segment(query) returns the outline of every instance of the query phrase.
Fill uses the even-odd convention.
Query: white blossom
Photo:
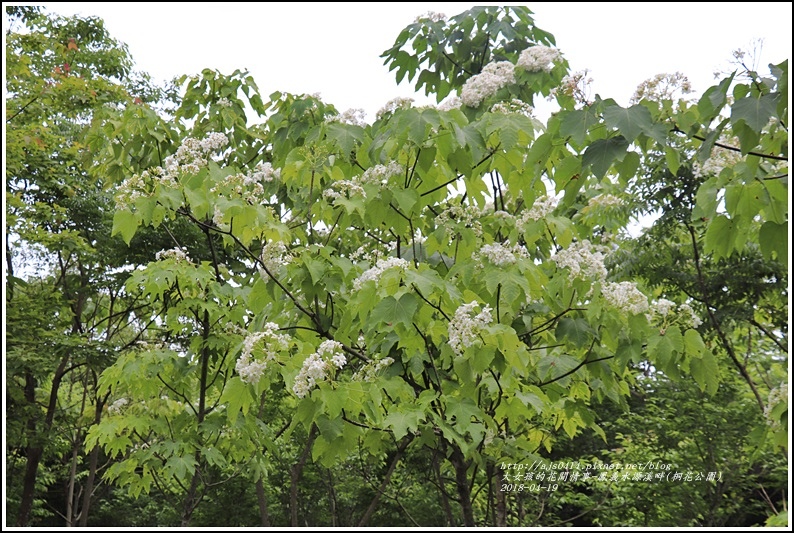
[[[631,104],[635,104],[644,99],[657,102],[665,100],[672,100],[692,92],[692,87],[687,77],[679,71],[674,73],[661,73],[642,82],[637,88],[630,101]]]
[[[559,93],[566,95],[572,98],[577,102],[581,104],[589,104],[590,87],[593,82],[593,78],[588,75],[590,70],[586,69],[569,75],[564,76],[559,86],[552,89],[549,99],[553,98]]]
[[[519,220],[520,225],[526,224],[530,220],[536,221],[544,218],[554,211],[559,200],[553,196],[543,195],[537,198],[536,198],[531,208],[525,211],[524,212]]]
[[[317,383],[326,379],[334,366],[339,369],[343,368],[347,361],[343,353],[343,345],[337,341],[329,340],[325,340],[318,347],[317,351],[311,354],[304,362],[296,378],[293,387],[293,391],[298,398],[303,398],[315,387]]]
[[[585,209],[601,208],[606,209],[622,207],[626,205],[626,201],[621,198],[610,194],[601,194],[590,199],[588,205]]]
[[[275,242],[268,240],[268,243],[263,247],[260,255],[260,259],[265,268],[259,268],[259,273],[264,280],[268,281],[269,277],[265,269],[274,275],[280,267],[289,264],[292,260],[292,256],[284,243],[279,241]]]
[[[482,246],[479,251],[474,253],[471,257],[482,264],[482,259],[485,258],[492,264],[499,267],[515,264],[519,258],[527,258],[529,257],[525,249],[519,245],[508,247],[500,243],[493,243]]]
[[[161,250],[155,254],[155,259],[159,261],[162,260],[172,259],[177,262],[182,262],[182,261],[190,263],[191,261],[187,253],[186,252],[186,248],[180,248],[176,247],[168,250]]]
[[[472,228],[477,236],[482,235],[482,227],[479,219],[483,215],[483,211],[474,205],[462,205],[454,203],[436,216],[436,224],[439,226],[445,226],[451,229],[456,225],[461,225],[467,228]]]
[[[527,117],[532,117],[534,109],[532,106],[519,99],[514,98],[508,102],[498,102],[493,105],[489,111],[493,113],[510,114],[514,113],[523,115]]]
[[[222,107],[231,107],[232,105],[231,101],[227,98],[226,97],[222,97],[218,99],[217,104]]]
[[[384,116],[388,114],[392,113],[398,109],[407,109],[411,107],[415,99],[408,97],[397,97],[393,99],[388,101],[376,114],[376,119],[380,120]]]
[[[438,111],[449,111],[453,109],[459,109],[462,104],[462,102],[460,98],[456,96],[451,96],[446,99],[437,106]]]
[[[561,52],[557,49],[540,45],[536,45],[522,51],[516,65],[522,67],[529,72],[550,72],[554,63],[561,59]]]
[[[607,271],[604,263],[606,247],[593,245],[587,239],[570,244],[567,248],[556,253],[552,258],[559,267],[565,267],[569,268],[571,277],[583,279],[590,278],[603,279],[607,276]]]
[[[336,122],[344,124],[360,126],[362,128],[367,126],[367,123],[365,119],[366,115],[365,109],[357,108],[353,109],[351,108],[342,113],[329,118],[325,121],[329,123]]]
[[[394,359],[390,357],[386,357],[377,361],[370,361],[359,369],[352,377],[352,381],[365,381],[370,382],[375,379],[380,371],[394,363]]]
[[[771,428],[775,429],[780,427],[780,420],[773,418],[772,413],[773,409],[779,404],[783,402],[788,402],[788,386],[787,382],[782,382],[779,386],[771,390],[769,394],[767,403],[764,409],[764,415],[766,422]]]
[[[645,313],[649,308],[648,300],[646,296],[638,290],[634,282],[625,281],[620,283],[607,282],[602,287],[602,294],[607,302],[624,313],[631,314],[638,314]]]
[[[386,259],[379,259],[374,267],[372,267],[364,272],[357,278],[353,282],[353,290],[356,291],[360,290],[366,281],[373,281],[377,284],[380,278],[385,271],[393,268],[397,268],[404,271],[409,265],[409,262],[401,258],[394,257],[390,257]]]
[[[738,151],[731,150],[715,145],[712,150],[708,159],[702,164],[695,160],[693,166],[693,172],[694,176],[700,178],[712,176],[719,176],[723,169],[727,168],[731,168],[743,160],[742,154]],[[718,142],[731,146],[739,146],[738,139],[721,136]]]
[[[244,340],[241,355],[238,359],[235,367],[242,381],[249,383],[257,383],[261,378],[269,362],[275,360],[278,353],[288,349],[290,343],[289,336],[278,333],[278,325],[269,321],[263,327],[262,331],[248,334]],[[254,350],[257,345],[262,345],[262,350],[265,355],[264,359],[257,359],[254,354]]]
[[[448,18],[445,14],[432,11],[428,11],[428,12],[415,18],[414,23],[419,23],[428,20],[432,22],[440,22],[444,21]]]
[[[108,406],[108,414],[112,415],[116,415],[121,413],[123,408],[129,404],[129,400],[126,398],[120,398]]]
[[[480,312],[475,315],[475,312],[480,305],[477,301],[473,301],[467,304],[462,304],[456,311],[448,326],[449,343],[454,352],[458,355],[462,355],[467,347],[471,346],[479,337],[479,334],[482,329],[492,323],[491,308],[486,305]]]
[[[480,74],[475,75],[467,80],[462,89],[460,97],[463,103],[469,107],[478,107],[482,101],[495,94],[498,90],[507,85],[515,83],[514,69],[514,65],[508,61],[490,63],[484,67]]]

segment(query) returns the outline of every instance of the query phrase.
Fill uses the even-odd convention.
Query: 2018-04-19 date
[[[534,483],[530,484],[501,484],[501,491],[514,491],[518,492],[529,491],[536,492],[543,491],[552,492],[557,490],[559,484],[552,484],[544,485]]]

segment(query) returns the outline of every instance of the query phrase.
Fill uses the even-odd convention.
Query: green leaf
[[[545,381],[550,381],[577,367],[581,362],[568,355],[562,354],[560,355],[550,355],[545,357],[540,360],[537,366],[539,378]]]
[[[698,384],[701,390],[713,395],[717,392],[719,385],[719,368],[715,357],[710,351],[706,350],[700,358],[695,358],[690,361],[690,370],[695,380]]]
[[[328,139],[337,144],[344,154],[348,154],[354,149],[356,145],[362,142],[365,137],[364,129],[356,125],[345,124],[333,122],[326,125],[326,132]]]
[[[384,420],[384,427],[391,428],[396,439],[400,439],[410,431],[415,432],[420,421],[425,419],[424,413],[416,410],[404,411],[400,410],[392,410]],[[402,404],[400,407],[403,408]],[[392,408],[397,409],[397,407]]]
[[[567,339],[575,345],[581,347],[587,344],[590,340],[593,333],[592,329],[585,319],[581,318],[574,319],[565,317],[559,321],[555,334],[558,341]]]
[[[594,175],[598,178],[603,177],[614,161],[619,161],[625,156],[629,144],[623,136],[617,136],[607,139],[599,139],[588,146],[582,157],[582,169],[584,170],[590,167]]]
[[[650,112],[647,107],[637,104],[627,109],[617,105],[608,106],[604,109],[603,114],[605,123],[610,127],[618,129],[628,142],[632,142],[643,132],[651,131],[653,127],[653,120]]]
[[[777,104],[777,99],[781,96],[777,93],[763,95],[759,99],[753,96],[749,96],[736,101],[731,108],[731,122],[734,126],[741,121],[744,122],[757,133],[761,133],[762,129],[767,125],[771,117],[775,115]]]
[[[687,329],[684,334],[684,344],[687,355],[694,357],[701,357],[701,356],[705,349],[705,345],[699,333],[693,329]]]
[[[386,298],[376,305],[370,316],[374,325],[378,323],[384,323],[391,325],[398,323],[402,323],[410,327],[418,306],[418,299],[413,293],[405,293],[398,299],[392,296]]]
[[[734,220],[730,219],[723,215],[718,215],[711,223],[706,231],[704,243],[704,250],[708,253],[713,253],[716,260],[725,257],[729,257],[734,249],[736,237],[736,224]]]
[[[138,222],[135,214],[127,210],[117,210],[114,215],[111,236],[114,236],[120,233],[125,243],[129,246],[131,240],[138,228]]]
[[[680,166],[679,154],[678,150],[670,146],[665,146],[665,159],[669,170],[671,174],[676,175]]]
[[[789,233],[787,224],[780,224],[770,221],[766,221],[761,227],[759,233],[759,239],[761,251],[765,258],[772,260],[776,260],[786,265],[788,261],[788,251]]]
[[[247,414],[253,402],[253,398],[250,391],[250,387],[237,376],[229,380],[219,402],[226,404],[228,416],[230,423],[234,423],[240,411],[244,414]]]
[[[598,122],[598,118],[589,108],[585,109],[572,111],[564,115],[561,120],[560,127],[560,135],[564,137],[570,136],[576,145],[582,145],[587,137],[587,134],[590,127]]]

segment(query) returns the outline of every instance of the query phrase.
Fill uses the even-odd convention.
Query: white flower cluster
[[[593,78],[588,76],[590,70],[586,69],[570,75],[566,75],[561,81],[560,85],[552,90],[549,98],[554,98],[558,92],[573,98],[577,102],[581,104],[589,104],[589,99],[590,87],[593,82]]]
[[[379,259],[375,266],[365,271],[357,278],[353,282],[353,290],[356,291],[360,290],[367,281],[373,281],[377,284],[380,277],[385,271],[393,268],[397,268],[403,271],[409,266],[409,262],[401,258],[394,257],[390,257],[386,259]]]
[[[719,146],[715,146],[712,151],[709,158],[701,165],[697,160],[693,165],[693,173],[695,177],[702,178],[712,176],[718,176],[724,168],[731,168],[742,161],[743,157],[740,152],[723,148]],[[739,139],[729,139],[723,136],[719,140],[720,143],[732,146],[739,146]]]
[[[590,199],[587,206],[582,209],[582,213],[588,213],[592,211],[603,211],[615,209],[622,207],[626,205],[626,201],[619,197],[609,194],[601,194]]]
[[[462,89],[460,97],[463,103],[469,107],[478,107],[483,100],[491,96],[504,86],[515,83],[514,65],[508,61],[490,63],[484,67],[481,73],[473,76],[467,80]]]
[[[494,113],[509,114],[515,113],[523,115],[527,117],[531,117],[535,108],[519,99],[514,98],[509,102],[497,102],[491,107],[490,112]]]
[[[211,188],[210,192],[214,194],[221,194],[225,193],[241,197],[246,200],[253,203],[261,203],[265,201],[263,182],[268,183],[280,179],[280,169],[273,168],[272,164],[268,162],[262,163],[260,162],[250,171],[244,174],[238,173],[227,176],[222,181]]]
[[[445,14],[431,11],[426,12],[426,13],[415,18],[414,23],[419,23],[423,21],[428,20],[432,22],[439,22],[444,21],[448,18]]]
[[[786,382],[782,382],[779,386],[770,391],[767,404],[764,409],[764,416],[768,425],[774,429],[780,427],[780,420],[772,418],[772,411],[779,403],[788,402],[788,385]]]
[[[341,343],[331,340],[326,340],[321,343],[316,352],[310,355],[304,362],[301,369],[296,377],[293,389],[293,393],[300,398],[304,398],[318,382],[325,380],[334,367],[341,369],[346,365],[347,360],[343,352],[343,347]]]
[[[127,398],[120,398],[108,406],[108,414],[112,415],[116,415],[121,413],[123,408],[130,403]]]
[[[365,381],[370,382],[375,379],[380,371],[394,363],[394,359],[390,357],[386,357],[377,361],[371,361],[360,368],[352,377],[352,381]]]
[[[344,124],[359,126],[363,128],[367,126],[367,123],[365,119],[366,115],[365,109],[357,108],[351,108],[342,113],[329,118],[325,121],[329,123],[336,122]]]
[[[479,236],[482,235],[482,227],[479,219],[484,214],[479,208],[473,205],[461,205],[456,203],[451,205],[436,216],[436,224],[439,226],[448,226],[452,224],[459,224],[474,230],[475,235]]]
[[[637,88],[630,101],[631,104],[635,104],[644,99],[657,102],[665,100],[674,100],[692,92],[692,87],[687,77],[679,71],[672,74],[666,73],[661,73],[642,82]]]
[[[165,167],[155,167],[126,179],[119,186],[115,195],[116,209],[129,209],[133,206],[136,199],[149,193],[157,184],[172,187],[176,187],[178,183],[177,179],[181,173],[196,174],[207,164],[207,157],[212,153],[228,145],[228,138],[223,134],[214,132],[207,135],[204,139],[186,138],[174,154],[167,157],[164,163]]]
[[[585,239],[571,244],[566,248],[556,253],[552,258],[559,267],[568,267],[572,277],[583,279],[590,278],[603,279],[607,276],[607,271],[604,263],[606,247],[594,245]]]
[[[685,303],[678,306],[673,302],[664,298],[660,298],[650,303],[649,310],[646,316],[649,321],[661,320],[661,326],[664,330],[670,324],[676,322],[687,328],[697,328],[702,324],[702,320],[697,316],[692,308],[689,304]]]
[[[550,72],[554,63],[561,59],[561,52],[557,49],[540,45],[536,45],[522,51],[516,65],[522,67],[529,72]]]
[[[226,97],[222,97],[218,99],[217,104],[222,107],[231,107],[232,105],[231,101],[227,98]]]
[[[530,220],[536,221],[544,218],[552,212],[553,212],[557,205],[558,199],[553,196],[544,195],[535,199],[532,207],[524,212],[518,222],[521,225],[525,224]]]
[[[264,326],[262,331],[248,334],[244,340],[241,355],[238,359],[235,367],[243,382],[254,384],[260,380],[268,362],[275,360],[278,352],[284,351],[289,348],[290,340],[287,335],[278,333],[278,325],[269,321]],[[257,360],[253,354],[255,347],[260,343],[264,344],[265,359]]]
[[[292,260],[292,256],[284,243],[279,241],[275,242],[268,240],[268,243],[263,247],[260,255],[260,259],[264,266],[274,276],[281,266],[289,264]],[[269,277],[265,269],[260,267],[259,272],[264,281],[269,281]]]
[[[186,251],[185,247],[180,248],[176,247],[168,250],[162,250],[156,253],[155,258],[157,261],[163,260],[172,259],[178,262],[184,261],[190,263],[191,261]]]
[[[342,197],[350,198],[354,196],[359,196],[366,199],[366,193],[362,186],[364,184],[375,184],[382,188],[388,185],[388,180],[391,176],[403,174],[403,167],[396,162],[392,162],[387,165],[376,165],[366,170],[363,175],[354,177],[349,180],[343,180],[335,181],[332,186],[323,191],[323,197],[330,199],[336,199]]]
[[[438,111],[449,111],[453,109],[459,109],[462,104],[462,102],[460,98],[456,96],[451,96],[446,99],[437,106]]]
[[[491,308],[487,305],[478,313],[475,315],[476,310],[479,306],[479,302],[473,301],[467,304],[462,304],[456,311],[448,326],[449,343],[454,352],[459,355],[462,355],[467,347],[471,346],[478,338],[480,330],[493,322],[491,314]]]
[[[649,308],[648,300],[646,296],[638,290],[634,282],[625,281],[620,283],[606,282],[602,287],[601,292],[607,302],[624,313],[637,314],[645,313]]]
[[[519,258],[529,258],[528,253],[524,248],[517,244],[511,247],[508,247],[500,243],[494,243],[482,246],[480,250],[472,255],[472,258],[482,264],[482,259],[485,258],[491,263],[496,266],[501,267],[515,264]]]
[[[399,109],[407,109],[413,106],[414,99],[409,97],[397,97],[388,101],[376,114],[376,119],[380,120],[384,116],[393,112]]]

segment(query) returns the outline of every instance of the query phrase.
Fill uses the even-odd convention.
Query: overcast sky
[[[166,80],[178,75],[199,73],[203,68],[214,68],[228,75],[236,69],[248,69],[265,97],[276,90],[298,93],[318,93],[341,111],[351,108],[365,108],[369,122],[384,103],[396,96],[414,96],[419,104],[430,102],[404,81],[400,86],[378,56],[392,45],[399,32],[421,14],[431,10],[452,16],[476,5],[464,3],[116,3],[51,2],[42,4],[50,11],[66,15],[77,14],[103,17],[111,35],[127,44],[138,69],[150,73],[155,80]],[[563,3],[541,2],[529,5],[538,27],[553,34],[573,71],[589,68],[594,79],[594,92],[626,104],[638,83],[659,73],[680,71],[688,76],[698,94],[712,84],[715,69],[728,69],[732,51],[738,48],[749,50],[754,39],[764,39],[761,66],[788,58],[791,50],[792,3]]]

